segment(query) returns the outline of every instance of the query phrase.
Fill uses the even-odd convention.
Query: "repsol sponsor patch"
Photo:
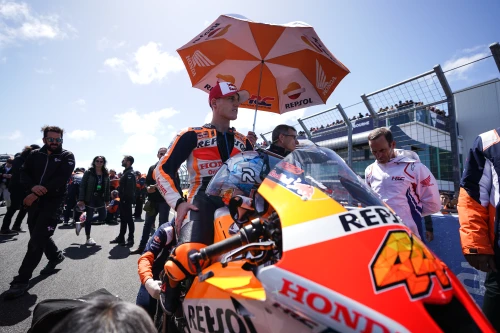
[[[337,216],[344,232],[350,233],[348,232],[358,231],[369,228],[393,224],[401,224],[400,219],[388,209],[384,207],[369,207],[364,209],[354,210],[341,214]]]

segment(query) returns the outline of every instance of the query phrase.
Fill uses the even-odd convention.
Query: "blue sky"
[[[168,145],[175,133],[186,127],[203,125],[209,115],[206,93],[192,87],[186,71],[176,51],[222,14],[236,13],[258,22],[283,23],[302,21],[311,25],[331,52],[352,71],[339,85],[326,104],[292,112],[280,116],[258,113],[256,133],[265,133],[281,122],[295,124],[297,118],[316,113],[340,103],[345,106],[359,102],[361,96],[432,69],[438,63],[446,70],[490,54],[487,45],[500,41],[500,0],[462,1],[215,1],[208,2],[195,1],[38,1],[28,2],[0,0],[0,153],[17,153],[24,145],[41,141],[40,127],[45,124],[57,125],[66,129],[64,147],[74,152],[78,166],[88,167],[94,155],[104,155],[109,160],[108,167],[119,169],[123,154],[131,154],[136,158],[135,169],[144,172],[155,162],[157,148]],[[448,74],[451,87],[455,90],[499,76],[494,61],[490,58]],[[252,127],[253,111],[241,109],[235,127],[245,133]]]

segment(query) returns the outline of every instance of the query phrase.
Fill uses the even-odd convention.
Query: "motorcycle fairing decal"
[[[300,224],[289,226],[283,228],[283,250],[287,251],[306,246],[353,234],[387,226],[404,228],[401,222],[387,207],[377,206],[362,209],[350,211],[313,220]]]
[[[347,211],[343,206],[319,190],[314,191],[311,198],[304,201],[302,198],[278,183],[273,181],[268,176],[259,187],[258,191],[268,202],[272,202],[274,208],[280,217],[283,228],[308,221]]]
[[[406,290],[410,299],[415,300],[429,295],[433,287],[439,288],[446,290],[451,289],[451,282],[446,272],[444,263],[437,259],[418,237],[403,230],[392,230],[388,232],[379,249],[373,258],[370,266],[370,270],[374,287],[376,292],[383,292],[393,288],[404,287]],[[451,298],[451,294],[439,293],[440,298],[447,296],[443,301],[449,301]]]
[[[266,290],[274,290],[269,294],[269,298],[293,310],[306,315],[315,321],[340,332],[363,332],[367,333],[378,332],[395,332],[399,333],[410,332],[407,328],[381,313],[335,291],[318,284],[275,266],[268,266],[258,270],[257,275],[263,284]]]
[[[214,276],[200,283],[196,277],[185,299],[229,299],[229,296],[239,299],[244,298],[258,300],[262,301],[266,299],[266,294],[260,282],[252,272],[244,270],[240,267],[246,262],[242,261],[234,261],[229,263],[224,269],[221,264],[217,262],[202,271],[204,274],[211,270],[214,274]]]

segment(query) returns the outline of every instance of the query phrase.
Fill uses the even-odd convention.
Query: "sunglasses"
[[[104,161],[102,160],[96,160],[95,163],[104,163]]]
[[[295,140],[297,137],[297,135],[296,135],[282,134],[285,136],[293,137]]]
[[[54,143],[54,142],[58,143],[62,143],[63,141],[63,139],[61,138],[57,138],[48,137],[44,138],[50,143]]]

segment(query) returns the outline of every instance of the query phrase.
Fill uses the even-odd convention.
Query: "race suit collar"
[[[204,128],[213,129],[217,130],[215,126],[210,123],[206,123],[208,124],[203,125]],[[230,127],[226,133],[235,133],[236,131],[234,127]],[[220,133],[222,133],[221,131]]]

